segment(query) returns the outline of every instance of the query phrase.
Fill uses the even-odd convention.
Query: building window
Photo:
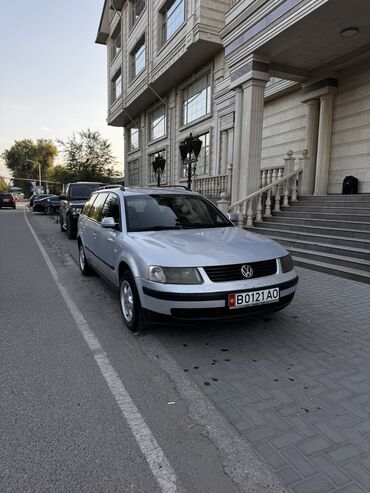
[[[121,30],[121,24],[119,23],[117,27],[112,36],[111,42],[112,54],[112,60],[113,60],[121,49],[122,45]]]
[[[145,8],[145,0],[133,0],[131,3],[132,11],[132,15],[131,20],[132,18],[132,24],[130,25],[134,26],[140,17]]]
[[[198,137],[202,142],[202,146],[201,151],[199,155],[196,170],[196,175],[207,175],[209,172],[210,150],[210,133],[208,132],[198,136]],[[181,173],[182,178],[187,178],[187,165],[183,165],[182,168],[182,175]]]
[[[211,75],[208,73],[191,84],[183,90],[182,116],[183,124],[185,125],[198,119],[210,113],[211,109]]]
[[[202,142],[202,146],[201,151],[199,155],[198,160],[196,172],[197,175],[201,175],[208,174],[209,172],[210,150],[210,133],[208,132],[198,136]]]
[[[121,96],[122,92],[122,78],[121,71],[119,71],[114,77],[112,81],[112,102],[113,102]]]
[[[138,185],[140,184],[139,179],[139,160],[135,160],[128,163],[128,181],[130,186],[133,185],[133,186]]]
[[[128,132],[128,138],[129,142],[128,143],[129,152],[134,151],[140,148],[139,133],[139,129],[137,128],[130,128]]]
[[[150,114],[150,139],[155,140],[166,135],[166,110],[164,104]]]
[[[172,36],[185,20],[185,4],[184,0],[172,0],[166,4],[164,8],[161,13],[162,15],[162,39],[164,43]]]
[[[154,162],[156,157],[160,155],[165,159],[166,159],[166,150],[164,149],[149,155],[149,159],[148,178],[148,183],[157,183],[157,177],[154,172],[153,169],[152,163]],[[163,175],[161,177],[161,182],[166,182],[167,180],[167,162],[166,164]]]
[[[131,53],[132,67],[132,79],[134,79],[145,67],[145,38],[142,38],[135,48]]]

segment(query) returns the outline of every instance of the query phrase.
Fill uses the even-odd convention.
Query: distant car
[[[101,182],[75,182],[67,185],[65,194],[59,195],[60,201],[59,217],[60,219],[60,227],[62,232],[66,231],[69,239],[75,239],[77,235],[77,226],[78,218],[86,201],[90,198],[91,194],[103,185]]]
[[[10,193],[0,193],[0,208],[9,208],[16,209],[16,202],[14,196]]]
[[[231,320],[253,315],[262,315],[282,309],[292,301],[298,280],[291,257],[284,247],[273,241],[238,228],[233,223],[236,215],[225,216],[216,206],[199,194],[174,188],[104,188],[94,192],[82,211],[78,225],[79,264],[82,275],[88,275],[91,267],[119,289],[121,308],[125,325],[135,332],[147,322],[164,322],[206,320]]]
[[[31,208],[33,207],[34,201],[42,198],[50,196],[52,194],[33,194],[30,199],[29,206]]]
[[[56,199],[60,202],[59,197],[56,195],[47,195],[49,196],[41,197],[36,197],[33,202],[32,212],[42,212],[47,213],[47,209],[50,205],[50,200],[54,198],[55,199]]]

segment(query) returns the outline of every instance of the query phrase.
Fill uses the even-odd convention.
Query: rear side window
[[[106,198],[107,200],[108,193],[98,193],[96,199],[93,204],[89,213],[89,217],[94,220],[98,222],[100,222],[102,217],[102,211]]]
[[[120,222],[120,207],[119,200],[118,196],[114,193],[109,193],[108,197],[104,204],[102,212],[102,218],[107,217],[113,217],[116,223],[119,224]]]
[[[96,195],[92,195],[92,196],[85,204],[83,208],[82,213],[84,215],[89,216],[90,211],[93,204],[96,198]]]

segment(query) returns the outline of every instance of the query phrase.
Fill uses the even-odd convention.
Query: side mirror
[[[59,197],[60,200],[66,200],[67,198],[66,194],[60,194]]]
[[[238,214],[233,212],[229,213],[228,212],[227,216],[230,221],[235,224],[237,224],[238,218]]]
[[[101,222],[101,226],[104,228],[115,228],[116,226],[116,225],[115,221],[113,217],[104,217]]]

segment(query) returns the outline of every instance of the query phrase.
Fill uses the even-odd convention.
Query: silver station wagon
[[[234,319],[277,311],[285,307],[292,301],[298,280],[291,257],[284,248],[275,242],[238,228],[215,206],[200,194],[179,187],[167,188],[136,188],[112,187],[101,189],[93,193],[83,209],[78,224],[79,263],[82,274],[88,275],[93,269],[119,289],[121,308],[125,324],[130,330],[138,331],[148,323]]]

